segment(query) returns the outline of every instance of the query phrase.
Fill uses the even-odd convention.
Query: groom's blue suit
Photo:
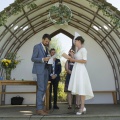
[[[34,62],[33,67],[32,73],[37,75],[37,81],[38,89],[36,98],[37,106],[37,110],[42,110],[44,107],[44,102],[43,98],[45,94],[47,86],[49,73],[48,74],[48,70],[45,66],[45,64],[47,63],[43,62],[42,58],[44,58],[48,55],[47,54],[44,49],[42,45],[42,43],[35,45],[33,51],[32,58],[30,59]]]

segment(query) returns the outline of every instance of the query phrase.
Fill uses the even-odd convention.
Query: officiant
[[[52,90],[53,92],[53,97],[54,95],[53,102],[53,109],[59,109],[59,107],[57,105],[57,96],[58,86],[60,79],[61,68],[61,64],[60,59],[58,59],[55,57],[54,57],[56,53],[55,49],[53,48],[51,49],[50,50],[50,54],[52,58],[53,56],[53,61],[52,68],[51,72],[49,76],[50,79],[49,80],[51,81],[50,88],[50,97],[49,95],[50,99],[49,98],[50,102],[49,100],[50,110],[52,107],[51,101],[52,97]]]

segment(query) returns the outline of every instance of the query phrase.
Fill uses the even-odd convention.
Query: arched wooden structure
[[[120,91],[119,87],[120,81],[120,29],[116,29],[116,25],[111,24],[109,18],[105,17],[99,9],[95,8],[91,8],[88,1],[84,0],[85,1],[77,0],[63,0],[63,3],[67,4],[70,8],[72,10],[73,16],[73,17],[69,23],[69,26],[71,26],[87,34],[97,42],[101,47],[104,51],[110,62],[113,70],[115,83],[117,92],[119,93],[119,100],[120,98]],[[34,9],[29,11],[27,8],[23,8],[23,11],[19,14],[15,16],[11,16],[8,20],[6,24],[4,26],[0,27],[0,57],[4,57],[7,53],[12,52],[17,52],[24,43],[26,42],[33,36],[37,33],[53,25],[47,18],[49,7],[50,9],[51,5],[59,1],[60,0],[36,0],[36,4],[39,6]],[[69,34],[69,37],[73,38],[73,36],[67,32],[64,31],[66,35]],[[98,30],[94,29],[93,26],[95,26],[100,29]],[[18,26],[18,29],[14,30],[14,26]],[[63,32],[62,28],[56,32]],[[27,25],[29,29],[23,30]],[[24,1],[23,4],[27,4],[27,1]],[[107,26],[108,29],[105,28],[104,25]],[[57,33],[53,33],[52,35],[53,35]]]

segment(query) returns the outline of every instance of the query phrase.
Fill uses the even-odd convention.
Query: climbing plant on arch
[[[5,11],[0,12],[0,26],[2,26],[6,23],[8,18],[12,15],[15,15],[20,13],[21,11],[22,13],[22,9],[27,6],[28,9],[31,10],[36,8],[37,6],[35,2],[37,0],[15,0],[15,2],[8,7],[3,10]],[[120,11],[109,3],[107,2],[105,1],[107,0],[85,0],[89,2],[91,7],[96,7],[103,12],[103,15],[106,16],[111,19],[111,23],[117,27],[115,28],[120,28]],[[52,12],[54,12],[53,10]]]
[[[22,13],[22,9],[27,6],[28,9],[31,10],[35,8],[36,8],[37,5],[36,5],[34,1],[37,1],[35,0],[29,0],[28,1],[27,4],[25,4],[21,3],[26,1],[28,0],[14,0],[16,1],[8,7],[6,8],[1,12],[0,13],[0,26],[2,26],[6,23],[8,18],[12,15],[16,15],[20,13],[21,11]]]

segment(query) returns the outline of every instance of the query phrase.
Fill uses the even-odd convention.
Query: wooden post
[[[0,92],[2,92],[2,87],[0,82]],[[1,104],[1,97],[2,95],[0,93],[0,106]]]
[[[113,91],[112,93],[114,104],[117,104],[117,98],[116,93],[117,95],[116,91]]]
[[[50,83],[48,83],[46,93],[46,98],[45,103],[46,101],[46,110],[49,110],[49,95]]]

